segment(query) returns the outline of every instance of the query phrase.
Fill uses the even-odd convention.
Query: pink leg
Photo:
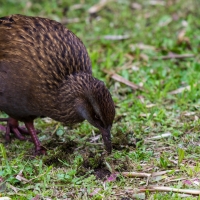
[[[19,127],[18,120],[17,120],[13,118],[0,118],[0,121],[4,121],[7,122],[7,125],[5,126],[0,125],[0,129],[1,131],[5,131],[5,138],[6,142],[11,142],[10,133],[13,133],[17,139],[18,138],[20,140],[28,140],[34,142],[35,146],[35,154],[33,155],[42,155],[46,153],[44,147],[42,147],[38,138],[37,135],[39,132],[34,129],[33,121],[27,122],[25,122],[25,127],[26,125],[27,130],[23,127]],[[27,138],[22,135],[22,134],[31,135],[31,138]]]
[[[24,135],[29,135],[29,132],[25,127],[21,126],[23,127],[18,127],[19,132]],[[40,130],[36,130],[36,134],[39,134],[40,132]]]
[[[28,131],[31,136],[33,143],[34,141],[35,147],[35,155],[41,155],[46,154],[46,151],[44,147],[42,147],[40,142],[37,136],[37,134],[33,124],[33,121],[29,121],[31,122],[25,122],[25,125],[28,130]]]
[[[7,131],[6,135],[7,135],[7,138],[9,138],[8,136],[10,133],[14,133],[14,134],[17,138],[21,140],[25,140],[23,136],[21,135],[29,135],[29,134],[28,130],[24,127],[19,127],[18,122],[19,121],[13,118],[0,118],[0,123],[1,121],[5,121],[7,122],[7,126],[0,125],[0,131],[6,132]],[[8,125],[10,128],[10,132],[8,132],[7,127]],[[37,130],[36,133],[38,134],[40,131]]]
[[[6,142],[10,142],[10,134],[11,132],[14,133],[15,137],[19,139],[20,140],[31,140],[27,138],[25,138],[25,137],[21,135],[20,131],[18,129],[19,125],[18,127],[18,121],[12,118],[8,118],[7,123],[6,132],[5,134],[5,138]]]
[[[8,121],[9,118],[0,118],[0,121]]]
[[[11,140],[10,135],[10,133],[13,133],[17,139],[18,138],[20,140],[27,140],[31,141],[31,139],[30,138],[26,138],[23,136],[22,135],[20,130],[22,129],[20,128],[19,128],[18,124],[18,120],[17,120],[13,118],[0,118],[0,121],[4,121],[8,123],[7,124],[6,126],[0,125],[0,129],[1,131],[5,131],[5,139],[8,144]],[[29,132],[27,131],[26,131],[27,133]]]

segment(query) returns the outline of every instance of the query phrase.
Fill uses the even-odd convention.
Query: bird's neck
[[[57,92],[57,97],[55,98],[55,102],[53,111],[49,114],[52,119],[62,122],[66,124],[72,124],[83,121],[84,120],[82,116],[80,114],[78,110],[81,99],[88,95],[87,92],[87,87],[89,83],[86,77],[84,80],[84,76],[88,76],[84,74],[77,74],[74,76],[70,75],[65,81],[64,79]],[[87,75],[90,76],[92,75]]]

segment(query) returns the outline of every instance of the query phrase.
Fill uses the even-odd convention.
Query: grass
[[[30,156],[34,144],[13,140],[11,145],[4,145],[3,133],[0,137],[0,196],[8,196],[14,200],[32,199],[36,196],[40,199],[119,199],[123,200],[136,199],[170,199],[174,200],[183,199],[200,199],[196,196],[182,196],[173,192],[148,192],[136,197],[133,193],[134,189],[142,187],[146,184],[146,178],[126,178],[120,173],[125,171],[132,172],[143,172],[150,173],[170,170],[166,174],[150,180],[149,184],[184,189],[200,189],[200,146],[199,139],[200,111],[200,93],[199,83],[200,77],[199,50],[200,38],[198,1],[171,0],[163,1],[164,5],[157,4],[153,6],[153,1],[139,1],[135,4],[128,0],[111,1],[99,12],[93,15],[88,15],[88,9],[98,1],[67,1],[43,0],[39,1],[15,0],[4,1],[0,0],[0,16],[17,13],[35,16],[47,17],[61,22],[66,18],[71,19],[78,18],[78,23],[70,23],[66,26],[79,36],[83,41],[87,48],[91,58],[94,76],[104,81],[110,90],[117,107],[117,112],[112,131],[113,145],[114,149],[112,154],[107,156],[101,144],[101,138],[95,143],[90,142],[91,138],[99,133],[86,122],[74,127],[64,127],[59,123],[45,119],[37,119],[35,123],[37,128],[41,130],[39,137],[48,150],[48,156],[34,158]],[[128,80],[143,87],[142,91],[138,90],[134,91],[129,87],[114,80],[108,75],[104,73],[103,69],[116,73]],[[170,53],[177,54],[194,54],[192,58],[178,59],[161,59]],[[118,179],[110,182],[98,178],[119,171]],[[122,40],[107,40],[103,37],[107,35],[128,35],[129,38]],[[154,140],[153,136],[159,136],[164,133],[171,133],[171,136]],[[170,92],[189,85],[190,90],[179,91],[175,94]],[[80,9],[75,9],[74,5],[82,3]],[[1,117],[6,116],[2,112]]]

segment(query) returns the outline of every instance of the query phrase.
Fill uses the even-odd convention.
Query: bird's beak
[[[111,139],[110,128],[108,129],[100,129],[100,130],[102,134],[103,139],[106,151],[110,154],[112,151],[112,146]]]

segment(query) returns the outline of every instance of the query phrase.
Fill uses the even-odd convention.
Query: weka
[[[0,119],[0,121],[7,121],[7,126],[0,125],[0,130],[6,130],[5,137],[6,141],[10,143],[10,134],[13,133],[19,140],[28,140],[23,134],[27,133],[31,135],[30,140],[34,142],[36,155],[44,154],[46,150],[42,147],[33,124],[34,119],[41,117],[49,117],[65,124],[72,124],[81,122],[85,120],[100,130],[107,151],[111,152],[112,148],[110,132],[115,114],[115,107],[111,95],[103,82],[97,79],[92,76],[91,62],[86,49],[81,40],[61,24],[55,21],[44,18],[19,15],[6,16],[0,19],[0,110],[4,111],[9,117],[5,119]],[[24,122],[27,130],[18,126],[18,121]]]

